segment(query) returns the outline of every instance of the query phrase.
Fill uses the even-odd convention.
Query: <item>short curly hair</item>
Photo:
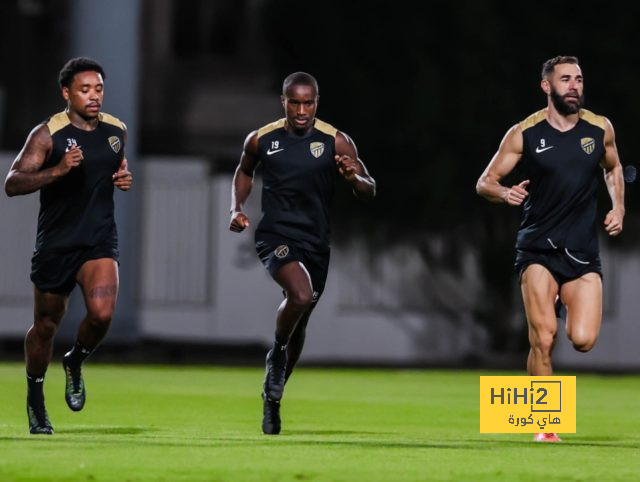
[[[88,71],[93,71],[101,74],[102,78],[106,78],[106,75],[102,66],[93,59],[85,57],[78,57],[68,60],[61,70],[58,77],[58,81],[61,88],[65,87],[69,88],[73,80],[73,77],[78,73]]]

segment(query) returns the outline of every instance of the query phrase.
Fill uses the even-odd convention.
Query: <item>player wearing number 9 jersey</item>
[[[513,126],[506,134],[498,150],[476,184],[478,193],[491,201],[522,207],[522,219],[516,242],[516,269],[520,277],[521,288],[529,329],[530,350],[527,365],[529,375],[552,375],[551,355],[557,331],[556,308],[563,304],[567,307],[566,332],[576,351],[587,352],[593,347],[599,334],[602,315],[602,284],[597,235],[596,189],[602,171],[613,206],[604,219],[604,230],[611,236],[618,236],[623,229],[624,209],[624,182],[612,125],[609,120],[584,109],[583,75],[576,57],[558,56],[543,63],[541,86],[547,97],[547,107]],[[500,184],[500,180],[517,166],[521,166],[525,180],[509,188]],[[536,441],[559,441],[557,434],[537,434]]]

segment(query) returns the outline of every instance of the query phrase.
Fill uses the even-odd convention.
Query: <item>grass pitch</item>
[[[56,432],[54,436],[31,436],[27,429],[24,370],[21,364],[0,364],[0,480],[129,481],[145,480],[272,481],[371,481],[464,480],[468,481],[561,480],[640,480],[640,376],[577,376],[577,434],[564,434],[562,444],[534,444],[530,434],[479,434],[479,376],[499,373],[446,371],[298,369],[288,385],[282,407],[283,430],[280,436],[264,436],[260,432],[262,368],[112,366],[87,364],[85,372],[88,394],[85,410],[74,414],[64,405],[62,369],[57,361],[50,367],[45,386],[48,411]]]

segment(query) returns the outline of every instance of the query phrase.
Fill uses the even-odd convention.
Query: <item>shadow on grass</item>
[[[135,426],[82,426],[80,427],[75,427],[63,428],[55,431],[58,434],[78,434],[101,435],[134,435],[157,431],[155,428]]]
[[[475,443],[479,444],[483,443],[494,447],[499,446],[503,447],[508,446],[544,446],[567,447],[591,447],[610,448],[631,449],[636,450],[640,448],[640,441],[636,440],[630,440],[617,437],[591,437],[569,438],[561,434],[562,442],[558,443],[547,443],[533,442],[533,439],[527,440],[466,439],[465,442]],[[530,436],[533,438],[533,434]]]
[[[0,437],[0,441],[47,442],[56,440],[56,435],[100,435],[99,444],[104,445],[120,445],[124,441],[116,436],[125,435],[140,435],[139,439],[147,447],[171,447],[175,448],[186,447],[223,447],[227,448],[235,446],[294,447],[306,446],[329,447],[345,447],[365,449],[447,449],[478,450],[494,450],[496,445],[469,441],[452,442],[448,441],[406,441],[389,439],[373,436],[369,432],[302,431],[295,433],[288,432],[278,436],[258,434],[245,436],[200,436],[192,434],[186,435],[160,435],[146,434],[147,430],[139,427],[83,427],[58,431],[53,436],[39,436],[27,435],[20,437]],[[69,442],[73,440],[65,437],[64,442]]]
[[[16,437],[6,436],[0,436],[0,441],[8,441],[31,440],[37,441],[44,440],[52,440],[56,438],[56,435],[101,435],[105,436],[114,435],[139,435],[157,431],[157,429],[149,427],[129,426],[83,426],[79,427],[74,427],[55,429],[54,435],[33,435],[28,433],[28,430],[25,430],[25,435]]]
[[[345,447],[365,449],[432,449],[495,450],[494,446],[463,441],[459,442],[443,441],[399,441],[380,439],[373,437],[368,437],[367,433],[359,432],[349,433],[353,435],[363,435],[364,439],[351,440],[345,439],[326,438],[311,439],[305,438],[301,435],[292,434],[288,431],[278,436],[260,435],[251,438],[239,437],[235,438],[219,437],[209,439],[209,443],[215,440],[225,446],[250,444],[268,446],[291,446],[296,447],[305,446],[332,447]],[[304,432],[304,435],[314,435],[309,432]]]
[[[304,430],[300,429],[298,430],[288,430],[285,432],[289,435],[303,436],[307,435],[307,436],[311,435],[328,436],[337,435],[335,436],[344,435],[364,435],[368,436],[371,435],[375,436],[386,435],[390,432],[370,431],[342,430]]]
[[[499,449],[521,449],[526,447],[536,450],[540,447],[551,446],[560,453],[565,448],[588,447],[640,450],[640,440],[609,437],[587,437],[572,439],[565,438],[563,442],[554,444],[536,443],[529,439],[523,440],[503,439],[485,439],[481,438],[453,440],[440,440],[428,439],[425,435],[425,440],[400,440],[396,437],[387,438],[378,432],[320,430],[308,431],[298,430],[294,431],[288,430],[277,436],[263,435],[259,433],[247,435],[229,436],[213,436],[190,434],[153,434],[157,428],[114,426],[90,427],[85,426],[65,429],[55,432],[60,435],[101,435],[100,444],[120,444],[124,442],[116,437],[123,435],[140,435],[139,439],[148,447],[202,447],[261,446],[281,447],[286,446],[344,447],[365,449],[424,449],[488,451]],[[26,434],[21,437],[0,437],[0,441],[44,441],[55,440],[57,436],[30,436]]]

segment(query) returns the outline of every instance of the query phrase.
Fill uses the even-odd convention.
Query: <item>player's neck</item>
[[[578,113],[566,115],[562,114],[550,103],[546,110],[546,118],[549,124],[554,128],[562,132],[565,132],[572,129],[578,123],[580,116],[578,111]]]
[[[300,137],[305,137],[311,132],[314,127],[315,123],[315,119],[313,119],[309,126],[303,129],[297,129],[289,123],[289,120],[285,121],[285,130],[290,134]]]
[[[72,125],[77,128],[83,130],[90,131],[94,130],[97,126],[99,121],[99,117],[91,118],[85,118],[80,115],[76,112],[68,108],[65,111]]]

